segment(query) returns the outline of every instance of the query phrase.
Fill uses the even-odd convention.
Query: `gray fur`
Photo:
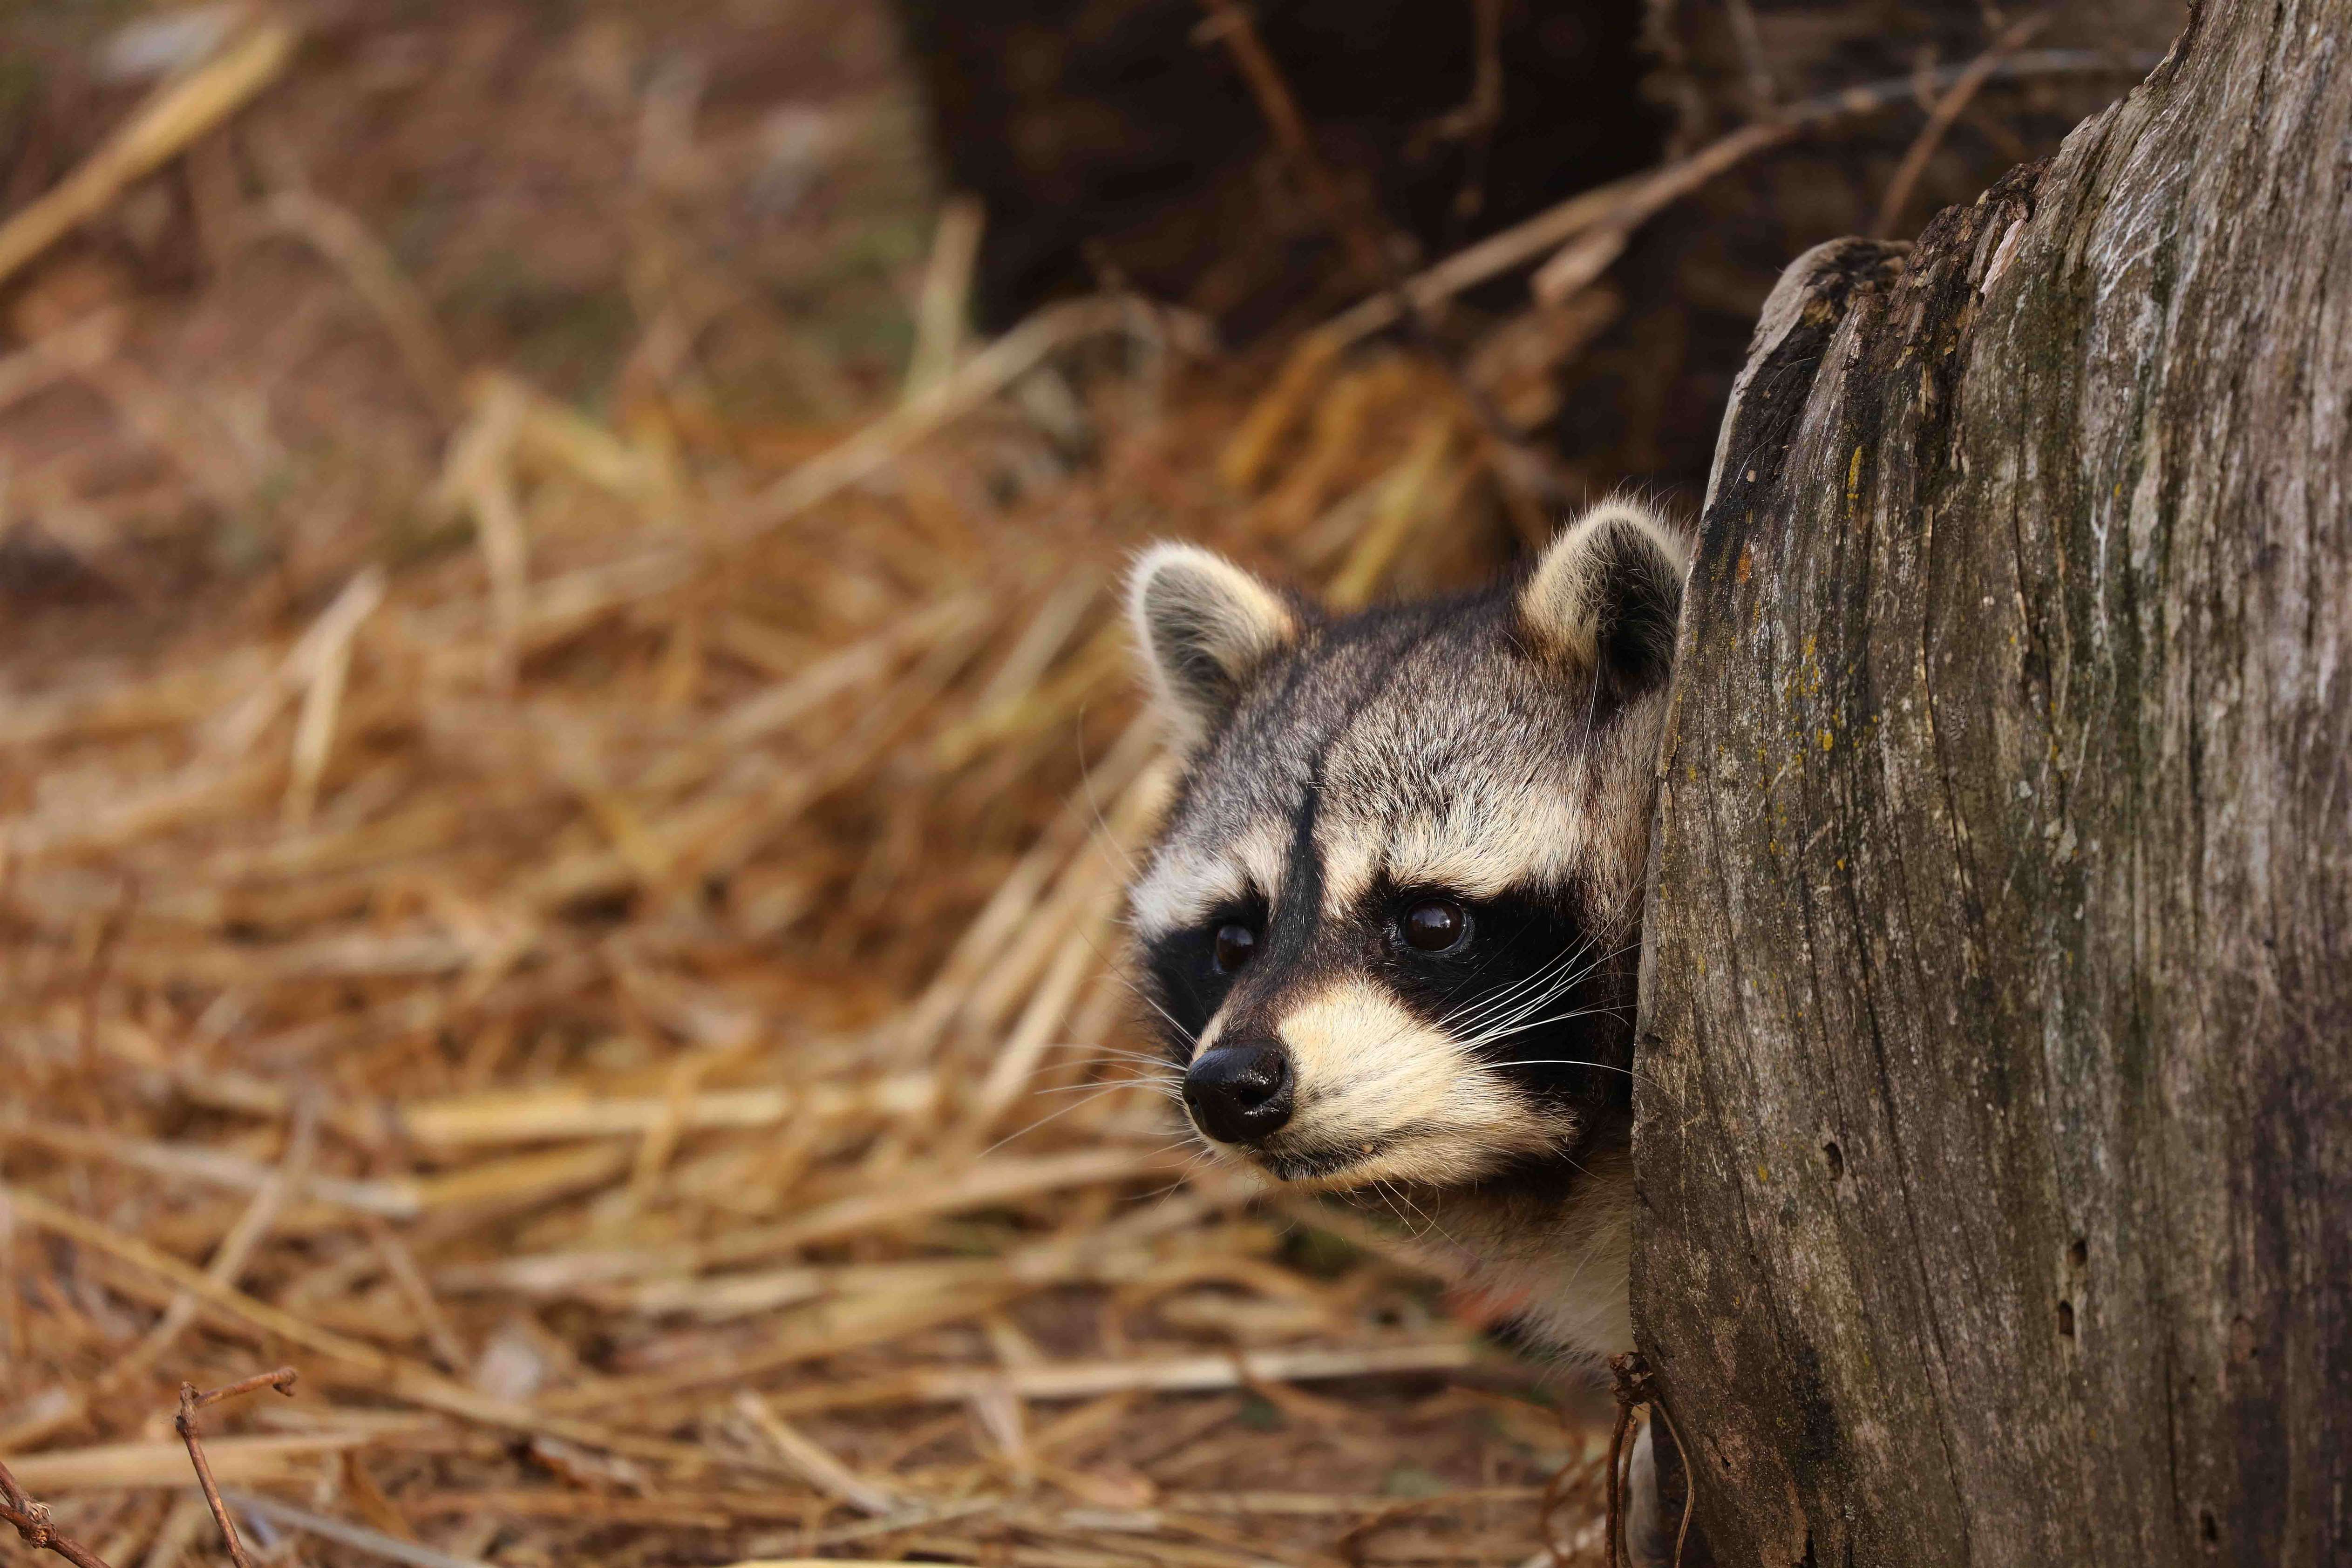
[[[1138,564],[1131,611],[1188,765],[1159,842],[1130,891],[1138,954],[1176,1061],[1236,1038],[1277,1042],[1295,1072],[1297,1104],[1286,1124],[1244,1156],[1271,1176],[1402,1210],[1467,1250],[1486,1287],[1517,1301],[1534,1336],[1564,1352],[1605,1354],[1632,1347],[1624,1299],[1632,1197],[1628,1146],[1634,962],[1666,670],[1687,555],[1679,534],[1640,508],[1612,502],[1567,529],[1529,571],[1478,594],[1329,619],[1199,551],[1163,546]],[[1454,896],[1474,913],[1471,943],[1453,960],[1417,956],[1399,945],[1398,909],[1430,895]],[[1207,941],[1219,922],[1258,924],[1256,954],[1229,977],[1210,973]]]

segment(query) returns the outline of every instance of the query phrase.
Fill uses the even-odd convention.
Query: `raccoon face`
[[[1330,618],[1205,550],[1161,545],[1138,561],[1129,591],[1132,625],[1187,767],[1160,840],[1129,893],[1139,967],[1200,1134],[1279,1179],[1342,1189],[1392,1182],[1454,1188],[1606,1156],[1628,1136],[1636,953],[1654,768],[1687,557],[1679,534],[1638,507],[1612,502],[1576,522],[1525,575],[1480,594]]]

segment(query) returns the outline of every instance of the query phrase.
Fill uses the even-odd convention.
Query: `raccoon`
[[[1679,530],[1641,506],[1616,500],[1574,521],[1526,570],[1481,592],[1335,616],[1201,548],[1162,543],[1140,556],[1129,581],[1129,616],[1183,770],[1163,828],[1129,891],[1136,964],[1195,1128],[1211,1149],[1279,1183],[1381,1206],[1456,1250],[1484,1290],[1516,1304],[1523,1334],[1569,1358],[1632,1349],[1627,1277],[1633,1193],[1630,1141],[1637,953],[1658,750],[1690,551]]]

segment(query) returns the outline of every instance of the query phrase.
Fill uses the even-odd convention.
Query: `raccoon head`
[[[1655,763],[1688,554],[1677,531],[1635,506],[1613,502],[1578,520],[1524,573],[1479,594],[1332,617],[1202,549],[1163,544],[1140,558],[1129,583],[1132,627],[1186,768],[1160,838],[1130,891],[1138,966],[1201,1135],[1279,1179],[1341,1190],[1396,1183],[1455,1189],[1622,1152],[1628,1135],[1636,954]]]

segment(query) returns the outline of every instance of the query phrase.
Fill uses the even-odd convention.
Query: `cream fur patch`
[[[1162,543],[1144,550],[1129,575],[1128,612],[1133,637],[1145,653],[1164,720],[1179,749],[1189,749],[1202,739],[1216,714],[1249,672],[1299,635],[1298,621],[1278,594],[1249,572],[1211,551],[1188,544]]]
[[[1384,869],[1397,885],[1441,887],[1474,899],[1496,897],[1516,889],[1564,883],[1587,849],[1590,815],[1577,805],[1578,789],[1565,779],[1556,784],[1533,780],[1457,794],[1442,815],[1423,815],[1390,821],[1332,823],[1319,838],[1325,862],[1325,913],[1335,917],[1353,906]]]
[[[1679,580],[1687,574],[1690,550],[1680,531],[1644,507],[1627,499],[1602,502],[1578,518],[1546,548],[1519,598],[1522,621],[1536,639],[1571,663],[1589,667],[1598,660],[1597,629],[1609,591],[1604,580],[1612,553],[1634,544],[1653,553],[1660,578]]]
[[[1244,899],[1254,888],[1272,903],[1279,899],[1286,858],[1284,839],[1276,827],[1268,823],[1209,853],[1171,844],[1161,851],[1130,893],[1130,912],[1138,935],[1150,941],[1202,922],[1217,907]]]
[[[1284,1015],[1276,1031],[1291,1055],[1297,1107],[1271,1154],[1361,1158],[1333,1178],[1333,1185],[1354,1186],[1391,1178],[1444,1185],[1474,1180],[1516,1156],[1559,1147],[1563,1130],[1531,1109],[1499,1079],[1466,1054],[1450,1036],[1423,1023],[1376,984],[1349,977],[1311,995]]]
[[[1628,1300],[1634,1193],[1630,1163],[1621,1156],[1594,1166],[1551,1227],[1533,1233],[1486,1238],[1478,1277],[1499,1294],[1528,1299],[1528,1314],[1543,1337],[1601,1359],[1634,1348]],[[1451,1213],[1441,1216],[1442,1224],[1455,1218]]]
[[[1192,1047],[1191,1058],[1195,1059],[1216,1045],[1229,1019],[1229,1011],[1221,1008],[1202,1027]]]

